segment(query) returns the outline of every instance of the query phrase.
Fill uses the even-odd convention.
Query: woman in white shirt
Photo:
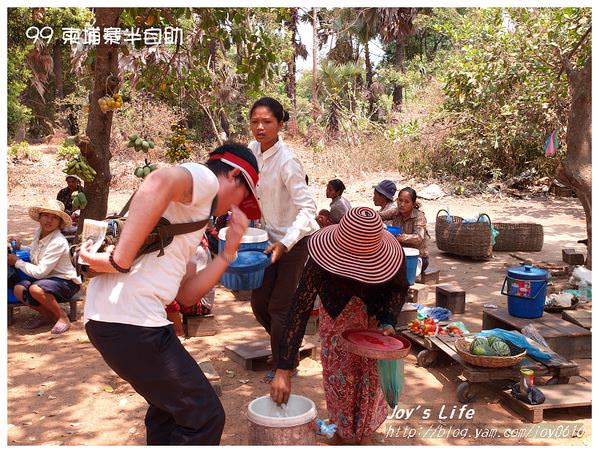
[[[39,227],[36,231],[30,247],[30,262],[26,262],[15,255],[8,254],[8,264],[13,265],[31,278],[18,283],[14,288],[14,293],[18,301],[36,311],[41,315],[27,320],[23,327],[27,329],[35,329],[55,321],[51,334],[61,334],[70,329],[70,323],[68,317],[58,304],[71,298],[80,289],[81,281],[70,259],[69,244],[60,230],[71,225],[71,218],[64,210],[64,204],[57,200],[48,200],[43,205],[29,208],[29,216],[34,220],[39,222]]]
[[[279,345],[288,313],[291,301],[308,256],[307,242],[310,235],[319,228],[316,222],[316,203],[310,195],[301,163],[292,151],[279,136],[279,131],[290,117],[277,100],[264,96],[255,102],[250,111],[250,128],[255,139],[248,146],[257,159],[261,176],[257,189],[262,213],[261,223],[268,233],[270,244],[265,253],[272,253],[272,265],[266,269],[262,286],[252,292],[251,303],[255,317],[270,335],[273,364],[277,363],[279,356]],[[274,371],[270,371],[263,381],[270,382],[274,376]]]

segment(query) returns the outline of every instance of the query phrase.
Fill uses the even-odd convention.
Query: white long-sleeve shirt
[[[40,240],[41,228],[37,228],[33,240],[30,246],[30,262],[26,262],[20,259],[16,261],[15,267],[31,277],[37,279],[41,279],[49,277],[57,277],[66,280],[70,280],[77,284],[81,284],[81,280],[77,274],[75,269],[70,259],[69,246],[68,242],[58,228]]]
[[[289,250],[300,240],[304,237],[311,234],[320,228],[315,220],[316,214],[316,204],[310,194],[306,183],[304,170],[299,160],[284,142],[280,139],[268,150],[261,152],[259,142],[253,140],[248,146],[257,159],[260,172],[260,179],[256,189],[262,213],[262,223],[267,232],[271,243],[279,241]]]

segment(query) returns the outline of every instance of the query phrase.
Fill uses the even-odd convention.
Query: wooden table
[[[540,318],[529,319],[516,317],[510,315],[507,309],[484,309],[482,326],[483,330],[487,329],[498,328],[521,331],[527,325],[532,324],[544,338],[551,349],[558,354],[568,359],[580,358],[591,359],[591,331],[567,321],[550,313],[546,313]]]
[[[425,347],[429,350],[441,351],[462,366],[462,374],[465,380],[458,386],[457,393],[458,400],[463,403],[468,403],[474,401],[480,389],[480,385],[494,381],[500,381],[507,380],[518,381],[520,377],[520,368],[524,366],[533,370],[535,374],[535,378],[545,376],[551,376],[548,384],[566,384],[571,376],[575,376],[579,374],[578,364],[556,354],[548,363],[541,363],[527,356],[518,364],[512,367],[496,368],[490,368],[475,366],[468,363],[457,353],[455,345],[456,337],[442,335],[424,338]],[[543,350],[542,346],[531,341],[533,345]],[[536,381],[538,385],[541,381]]]
[[[591,311],[587,310],[564,310],[562,313],[562,319],[571,322],[580,326],[590,331],[592,327],[592,315]]]
[[[533,423],[539,423],[543,421],[544,414],[544,410],[577,407],[590,407],[592,403],[591,383],[578,383],[574,384],[544,386],[542,390],[545,397],[545,402],[538,405],[531,405],[519,400],[511,395],[511,390],[504,390],[500,395],[503,402],[514,411],[522,415],[529,421]]]

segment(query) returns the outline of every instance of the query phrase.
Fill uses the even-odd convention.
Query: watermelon
[[[508,345],[503,341],[500,339],[498,339],[490,343],[490,349],[495,353],[494,355],[506,357],[504,356],[510,356],[510,349]]]
[[[486,338],[482,337],[477,337],[470,346],[470,352],[475,355],[484,356],[490,356],[495,354],[491,349]]]

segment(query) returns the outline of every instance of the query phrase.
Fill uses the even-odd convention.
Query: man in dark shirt
[[[75,191],[81,190],[81,179],[74,175],[68,175],[66,178],[67,186],[59,191],[56,198],[64,204],[65,208],[65,212],[71,215],[73,211],[71,196],[71,194]]]

